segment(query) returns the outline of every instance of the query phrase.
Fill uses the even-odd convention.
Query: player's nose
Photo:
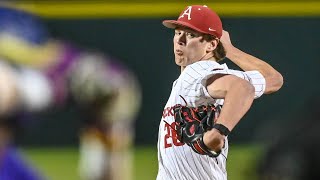
[[[180,35],[177,39],[177,44],[182,45],[180,46],[184,46],[186,43],[186,37],[184,33]]]

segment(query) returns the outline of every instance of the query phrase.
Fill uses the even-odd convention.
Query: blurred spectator
[[[259,163],[258,173],[261,180],[303,180],[320,179],[320,175],[319,171],[320,165],[320,157],[319,153],[320,149],[320,136],[319,132],[320,126],[320,112],[318,108],[320,104],[320,97],[312,97],[296,112],[292,113],[290,117],[290,124],[283,125],[279,124],[279,127],[274,127],[277,129],[282,129],[281,133],[271,136],[278,136],[278,139],[272,143]],[[272,133],[277,132],[271,130],[268,132]]]
[[[97,179],[120,180],[126,180],[131,179],[131,150],[134,133],[132,124],[139,109],[141,100],[139,86],[134,74],[118,61],[96,51],[89,51],[78,48],[73,45],[62,40],[51,39],[46,29],[39,18],[29,13],[18,10],[2,7],[0,11],[0,44],[0,55],[19,67],[19,75],[17,79],[18,99],[15,111],[31,113],[42,111],[52,106],[62,106],[71,101],[82,110],[80,112],[86,120],[80,134],[80,162],[79,167],[81,179],[93,180]]]

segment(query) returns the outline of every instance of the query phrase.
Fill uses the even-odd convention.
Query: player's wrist
[[[218,131],[221,135],[228,136],[230,133],[231,132],[228,127],[227,127],[222,124],[217,123],[213,125],[213,129],[219,130]]]

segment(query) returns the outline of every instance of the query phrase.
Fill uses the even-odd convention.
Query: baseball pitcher
[[[282,75],[265,62],[238,49],[232,45],[228,32],[223,31],[222,23],[218,15],[206,6],[194,5],[188,7],[181,12],[177,20],[163,20],[163,25],[174,30],[173,44],[176,64],[181,67],[181,75],[173,82],[172,90],[160,120],[158,140],[158,156],[159,166],[157,180],[218,180],[227,179],[226,164],[228,153],[228,136],[251,106],[254,99],[259,97],[263,94],[271,93],[279,90],[282,85]],[[226,57],[234,62],[245,71],[229,70],[226,64],[220,64],[216,62]]]

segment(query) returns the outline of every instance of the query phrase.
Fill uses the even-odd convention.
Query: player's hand
[[[223,30],[222,37],[221,36],[220,40],[222,44],[225,49],[226,53],[227,58],[228,56],[228,52],[229,54],[232,50],[233,49],[235,48],[232,43],[230,37],[229,33],[227,31]]]
[[[211,150],[215,151],[216,152],[220,152],[222,149],[224,145],[225,141],[225,136],[220,133],[217,129],[212,129],[204,134],[203,140],[205,145]]]

